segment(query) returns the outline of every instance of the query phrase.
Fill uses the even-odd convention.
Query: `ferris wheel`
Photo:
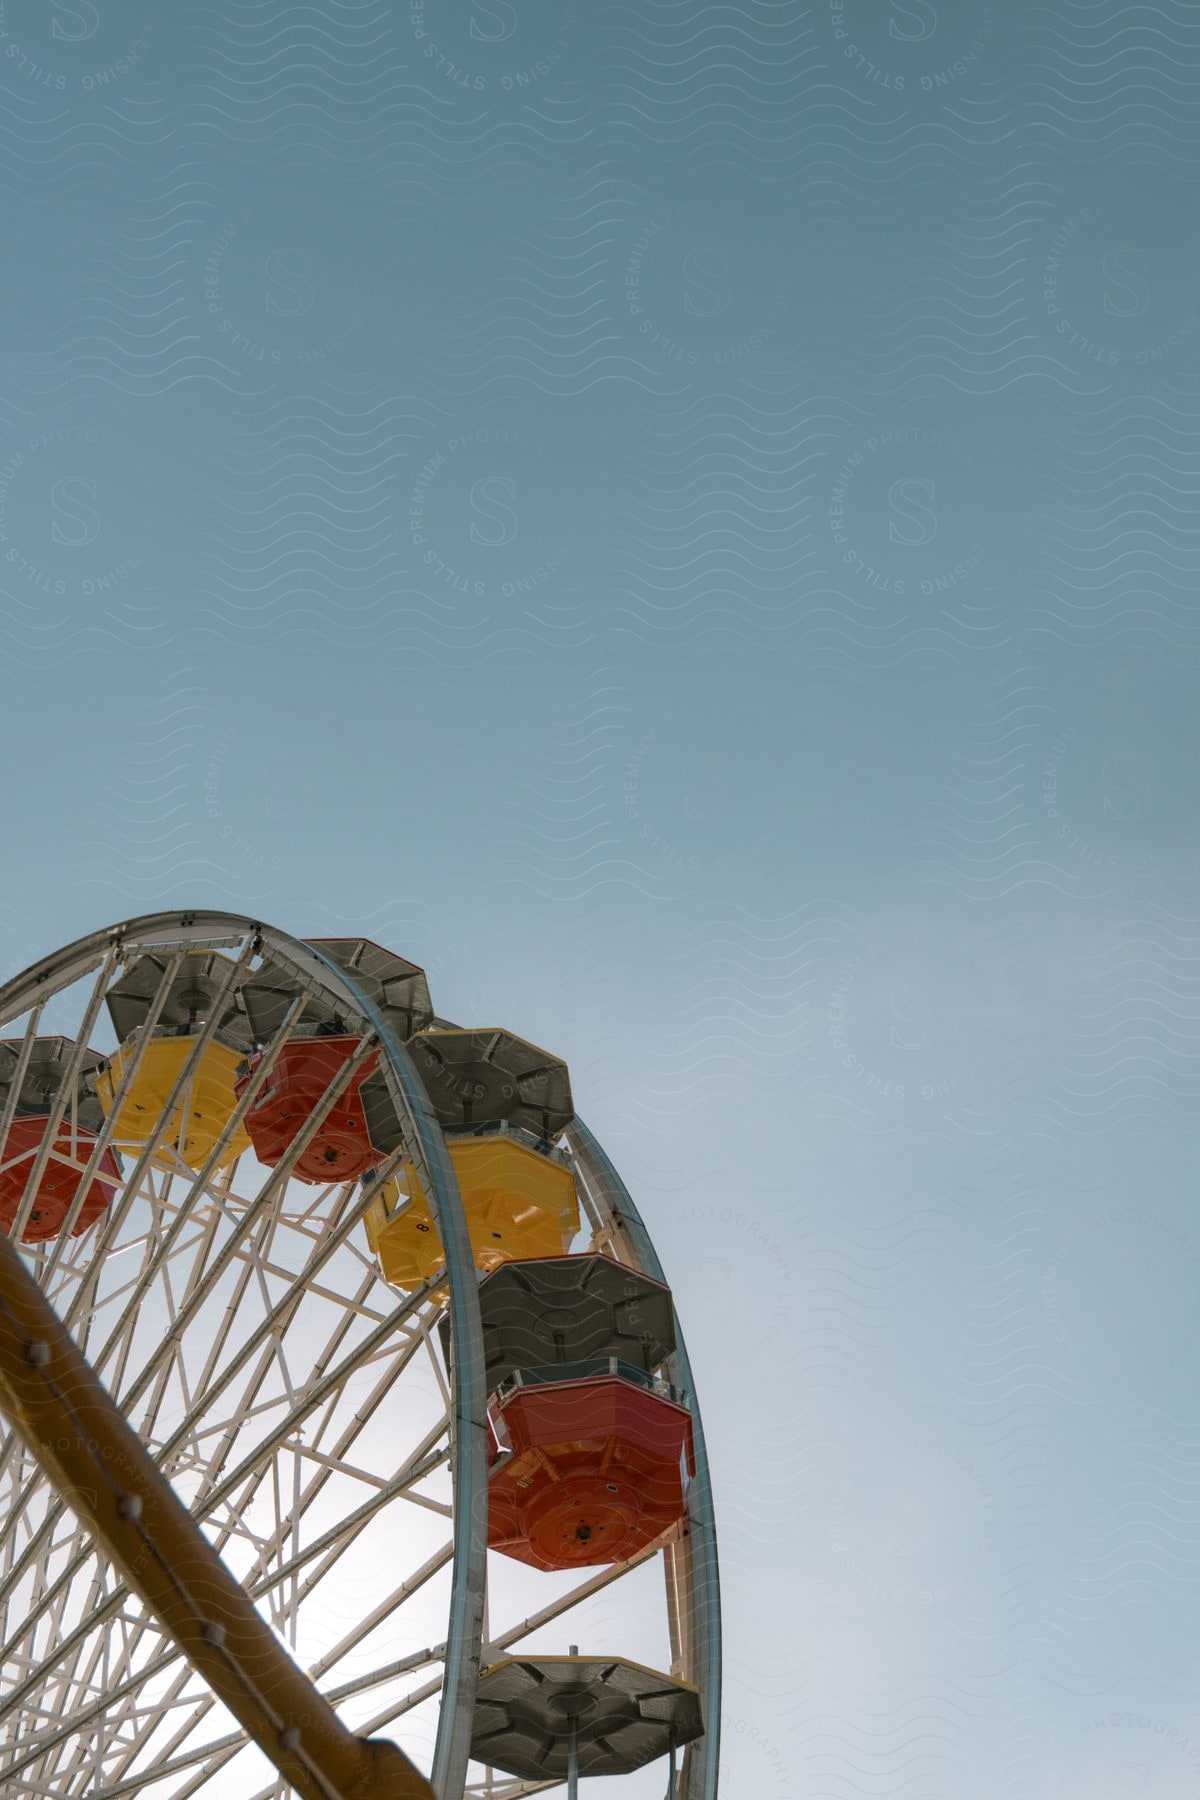
[[[198,912],[143,916],[51,954],[0,991],[0,1792],[67,1800],[283,1800],[507,1799],[658,1767],[668,1800],[716,1800],[720,1717],[720,1609],[710,1479],[691,1373],[663,1272],[632,1197],[575,1110],[566,1064],[505,1029],[456,1026],[436,1016],[422,969],[365,939],[302,940],[238,915]]]

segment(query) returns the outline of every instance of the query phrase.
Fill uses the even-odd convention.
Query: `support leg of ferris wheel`
[[[577,1720],[572,1715],[570,1729],[568,1760],[567,1800],[578,1800],[579,1765]],[[579,1653],[577,1645],[570,1645],[569,1650],[570,1657],[577,1657]]]
[[[677,1345],[670,1369],[672,1382],[687,1392],[695,1423],[696,1472],[688,1493],[688,1531],[686,1541],[676,1545],[667,1557],[668,1597],[674,1589],[687,1588],[687,1643],[676,1646],[686,1657],[692,1672],[690,1678],[700,1691],[705,1727],[699,1757],[686,1748],[677,1790],[678,1800],[717,1800],[719,1768],[721,1669],[720,1594],[712,1487],[691,1366],[681,1332],[677,1327]],[[661,1263],[629,1190],[592,1132],[577,1117],[567,1133],[580,1179],[585,1206],[621,1255],[661,1281],[664,1277]],[[677,1609],[669,1605],[673,1620]]]

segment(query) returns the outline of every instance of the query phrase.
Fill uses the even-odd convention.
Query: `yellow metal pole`
[[[358,1738],[348,1730],[287,1652],[204,1536],[63,1326],[7,1234],[0,1232],[0,1407],[97,1542],[228,1710],[303,1800],[433,1800],[433,1788],[390,1741]]]

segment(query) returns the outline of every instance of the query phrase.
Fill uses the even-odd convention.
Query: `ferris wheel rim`
[[[170,946],[220,949],[245,941],[284,956],[320,986],[341,996],[378,1040],[401,1116],[408,1128],[443,1242],[454,1350],[449,1421],[454,1492],[452,1592],[442,1679],[432,1782],[443,1797],[465,1792],[474,1697],[483,1642],[486,1571],[486,1392],[477,1276],[465,1214],[445,1135],[404,1044],[349,972],[314,944],[250,916],[214,908],[145,914],[85,935],[44,957],[0,987],[0,1030],[83,977],[105,961]],[[689,1515],[693,1545],[688,1558],[689,1660],[699,1659],[706,1734],[687,1753],[692,1773],[678,1790],[681,1800],[716,1800],[719,1753],[720,1705],[720,1606],[708,1460],[686,1351],[680,1334],[676,1363],[685,1370],[697,1452]],[[576,1117],[567,1134],[572,1156],[610,1230],[622,1232],[630,1263],[662,1281],[661,1263],[628,1190],[591,1131]]]

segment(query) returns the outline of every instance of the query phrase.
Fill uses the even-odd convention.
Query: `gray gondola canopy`
[[[306,940],[351,976],[401,1042],[430,1023],[434,1015],[425,973],[420,967],[365,939]],[[264,1044],[279,1030],[298,996],[306,990],[308,983],[290,963],[268,956],[262,967],[243,984],[241,999],[255,1043]],[[295,1030],[295,1036],[353,1034],[362,1028],[333,1000],[320,993],[311,994]]]
[[[702,1735],[703,1725],[697,1689],[621,1658],[548,1657],[505,1660],[484,1670],[480,1676],[471,1752],[474,1759],[527,1780],[566,1779],[574,1752],[580,1776],[627,1775]]]
[[[670,1357],[676,1344],[673,1306],[669,1289],[641,1272],[596,1252],[506,1263],[486,1276],[479,1288],[488,1389],[492,1391],[516,1371],[582,1363],[596,1359],[617,1358],[649,1373]],[[439,1328],[448,1349],[448,1324],[444,1319]]]
[[[214,952],[190,952],[183,956],[157,1015],[154,1028],[156,1035],[186,1036],[201,1032],[229,976],[230,960]],[[105,1002],[118,1040],[121,1044],[147,1023],[171,959],[165,954],[147,953],[139,957],[105,995]],[[227,992],[215,1034],[216,1040],[235,1050],[248,1051],[252,1048],[251,1033],[236,996]]]
[[[59,1093],[76,1046],[74,1040],[59,1036],[34,1039],[15,1103],[14,1117],[28,1117],[49,1114]],[[85,1048],[78,1070],[74,1095],[76,1123],[88,1130],[100,1131],[104,1115],[93,1089],[94,1078],[108,1060],[100,1053]],[[22,1045],[20,1040],[0,1040],[0,1113],[7,1105],[20,1060]],[[69,1101],[64,1117],[71,1117]]]

